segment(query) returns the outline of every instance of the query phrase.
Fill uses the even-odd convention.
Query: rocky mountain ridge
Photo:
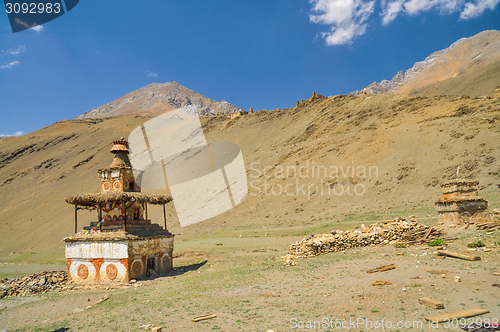
[[[129,93],[124,96],[106,104],[88,111],[77,117],[75,119],[94,118],[117,116],[128,116],[132,115],[137,116],[154,116],[186,106],[192,105],[196,105],[200,115],[207,116],[213,116],[220,113],[228,114],[241,111],[241,109],[225,101],[218,102],[202,95],[175,82],[169,82],[165,83],[153,83]]]
[[[466,81],[466,71],[471,68],[475,71],[492,63],[500,61],[500,31],[491,30],[482,32],[469,38],[462,38],[455,42],[448,48],[434,52],[423,60],[415,63],[414,66],[405,71],[401,70],[390,80],[383,80],[379,83],[375,82],[360,90],[348,94],[358,96],[363,93],[374,94],[380,94],[391,92],[406,94],[416,94],[418,90],[433,84],[451,79],[459,76]],[[492,95],[491,83],[488,87],[488,91],[484,91],[483,95]],[[498,75],[495,75],[491,80],[495,80]]]

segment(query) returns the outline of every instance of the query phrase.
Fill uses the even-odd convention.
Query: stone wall
[[[27,296],[46,292],[57,289],[61,289],[66,283],[67,278],[65,271],[46,271],[28,276],[16,278],[7,278],[0,280],[0,299],[15,296]]]
[[[457,179],[441,184],[442,192],[442,196],[435,203],[436,210],[438,211],[438,225],[453,227],[459,226],[467,223],[474,222],[488,218],[489,214],[487,210],[488,205],[488,201],[478,196],[478,181],[474,181]]]

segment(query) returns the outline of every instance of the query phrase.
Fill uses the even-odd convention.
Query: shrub
[[[476,241],[478,242],[473,242],[468,244],[467,246],[470,248],[486,247],[485,246],[485,244],[481,241]]]
[[[428,243],[430,244],[427,245],[432,246],[442,246],[447,244],[443,241],[444,240],[437,238],[439,239],[435,239]]]

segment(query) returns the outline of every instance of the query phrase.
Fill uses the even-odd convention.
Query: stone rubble
[[[394,244],[398,242],[412,244],[427,242],[445,234],[440,228],[430,226],[426,226],[413,219],[403,219],[399,218],[392,221],[385,221],[373,224],[367,227],[363,225],[357,227],[353,230],[334,230],[328,234],[318,234],[307,237],[289,246],[287,255],[281,258],[290,261],[294,258],[305,258],[331,252],[344,251],[348,249],[373,245]],[[427,234],[424,240],[422,235]],[[286,265],[293,265],[289,263]]]
[[[24,296],[42,293],[59,288],[62,288],[67,282],[67,271],[43,271],[43,272],[19,278],[7,278],[0,280],[0,299],[3,298],[17,296]]]

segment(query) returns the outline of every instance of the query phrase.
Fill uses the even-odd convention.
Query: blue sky
[[[40,27],[12,34],[6,12],[1,11],[0,17],[0,135],[17,135],[34,131],[60,120],[73,118],[88,110],[102,105],[150,83],[174,81],[217,101],[225,100],[243,109],[251,107],[255,110],[293,107],[297,100],[309,98],[313,90],[324,95],[346,94],[351,91],[360,89],[373,82],[391,78],[400,70],[405,70],[435,51],[448,47],[459,38],[471,36],[488,29],[500,29],[499,0],[282,0],[154,1],[82,0],[72,11]]]

